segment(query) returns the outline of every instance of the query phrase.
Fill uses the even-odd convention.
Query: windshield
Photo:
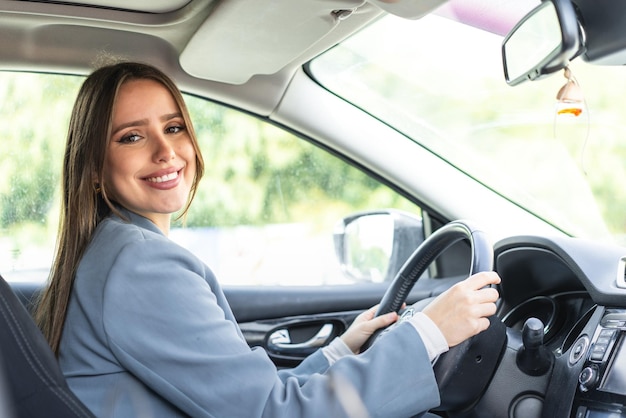
[[[626,243],[626,222],[623,209],[626,205],[626,191],[620,180],[625,178],[626,143],[623,139],[625,133],[626,107],[620,104],[626,80],[623,68],[593,66],[578,59],[569,67],[584,93],[585,101],[581,115],[557,115],[557,93],[567,80],[561,72],[544,79],[511,87],[506,84],[502,69],[501,48],[503,37],[435,14],[416,20],[407,20],[388,15],[310,63],[310,72],[323,86],[392,126],[434,153],[507,198],[570,235]]]

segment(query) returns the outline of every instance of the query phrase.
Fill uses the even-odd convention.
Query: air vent
[[[626,256],[623,256],[620,260],[618,264],[617,274],[616,281],[618,287],[621,288],[626,288]]]

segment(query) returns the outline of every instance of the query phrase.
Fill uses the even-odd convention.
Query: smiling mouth
[[[176,179],[179,175],[180,171],[176,171],[169,174],[157,177],[150,177],[145,179],[146,181],[154,183],[161,183],[169,181]]]

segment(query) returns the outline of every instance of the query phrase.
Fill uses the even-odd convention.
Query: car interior
[[[59,178],[55,167],[64,143],[66,123],[53,106],[13,113],[26,98],[51,95],[53,102],[72,101],[79,83],[97,66],[120,59],[148,62],[170,74],[185,94],[199,131],[218,138],[223,130],[251,140],[239,149],[228,149],[228,136],[201,144],[210,167],[206,192],[200,191],[201,204],[187,227],[172,231],[172,237],[207,255],[205,261],[219,270],[231,266],[236,273],[225,273],[224,291],[249,346],[263,347],[279,369],[293,366],[343,332],[360,312],[380,302],[388,311],[417,310],[471,273],[492,269],[500,275],[498,310],[488,330],[450,350],[434,364],[442,402],[431,414],[453,418],[626,417],[626,225],[623,214],[621,119],[605,116],[592,102],[594,89],[589,88],[584,99],[572,72],[584,76],[588,68],[618,70],[626,63],[626,6],[614,1],[582,0],[270,0],[0,0],[0,78],[0,97],[14,98],[0,105],[6,126],[15,132],[0,164],[9,173],[0,185],[0,417],[89,417],[94,415],[70,391],[54,356],[30,315],[46,282],[51,253],[39,252],[39,240],[54,248]],[[435,74],[483,75],[469,65],[483,61],[478,50],[449,50],[445,42],[462,45],[453,32],[415,38],[403,25],[447,28],[450,22],[496,37],[495,61],[484,61],[499,75],[496,86],[483,82],[455,84],[455,77],[434,78]],[[549,155],[554,148],[560,157],[572,151],[555,140],[559,114],[587,118],[582,157],[575,151],[571,166]],[[257,191],[237,176],[238,153],[256,152],[267,138],[256,142],[252,130],[267,132],[278,145],[253,157],[252,183],[281,184],[255,201]],[[31,192],[18,174],[27,168],[50,180],[45,202],[19,211],[9,192]],[[506,95],[507,105],[538,109],[547,100],[541,94],[549,90],[549,118],[536,121],[528,112],[511,118],[506,126],[495,115],[515,113],[486,95],[491,88]],[[320,229],[329,246],[319,254],[296,233],[312,235],[293,211]],[[316,149],[300,151],[306,158],[273,177],[264,171],[268,166],[284,168],[294,151],[286,147],[287,139]],[[285,278],[271,270],[267,283],[239,279],[254,269],[265,273],[273,262],[286,270]],[[289,183],[301,170],[305,159],[324,163],[306,181]],[[9,81],[32,74],[61,76],[46,84],[27,77],[17,90]],[[432,55],[418,57],[401,50],[407,44],[425,44]],[[619,84],[611,77],[608,87],[618,102],[626,80]],[[446,124],[467,141],[458,145],[440,128]],[[254,219],[226,204],[266,211]],[[598,139],[618,137],[606,153],[599,152]],[[398,52],[406,66],[393,68],[387,52]],[[442,101],[449,95],[471,110],[459,111]],[[33,143],[36,135],[55,141],[51,149]],[[544,194],[536,195],[522,188],[522,176]],[[224,179],[235,179],[232,195],[220,188]],[[517,134],[525,140],[505,149],[506,138]],[[375,87],[390,95],[384,101],[369,91]],[[442,62],[422,74],[415,75],[415,68]],[[509,176],[497,164],[519,171],[519,178]],[[224,224],[212,211],[232,214]],[[298,199],[280,193],[290,184]],[[376,38],[393,26],[399,30],[389,37]],[[59,121],[60,131],[49,128],[47,118]],[[66,86],[63,94],[39,86]],[[437,121],[420,114],[436,108]],[[403,83],[414,76],[422,90]],[[596,121],[609,127],[595,135]],[[224,251],[233,241],[241,241],[234,250]],[[369,51],[379,60],[369,67]],[[603,165],[610,174],[595,177]],[[552,178],[568,182],[553,188]],[[478,121],[478,111],[493,119]],[[458,129],[454,123],[465,121],[469,127]],[[346,167],[328,174],[325,167]],[[277,251],[265,244],[280,241]],[[583,178],[584,188],[570,186]],[[621,106],[601,97],[613,109]],[[606,223],[597,213],[612,215]]]
[[[2,369],[1,394],[2,416],[45,416],[88,417],[93,416],[69,388],[58,365],[57,361],[48,344],[23,304],[15,295],[6,281],[0,277],[0,308],[2,352],[3,365]]]

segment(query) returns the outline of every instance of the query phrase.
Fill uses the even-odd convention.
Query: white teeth
[[[174,172],[167,175],[156,177],[147,178],[147,181],[152,182],[159,183],[167,181],[172,180],[178,177],[178,172]]]

